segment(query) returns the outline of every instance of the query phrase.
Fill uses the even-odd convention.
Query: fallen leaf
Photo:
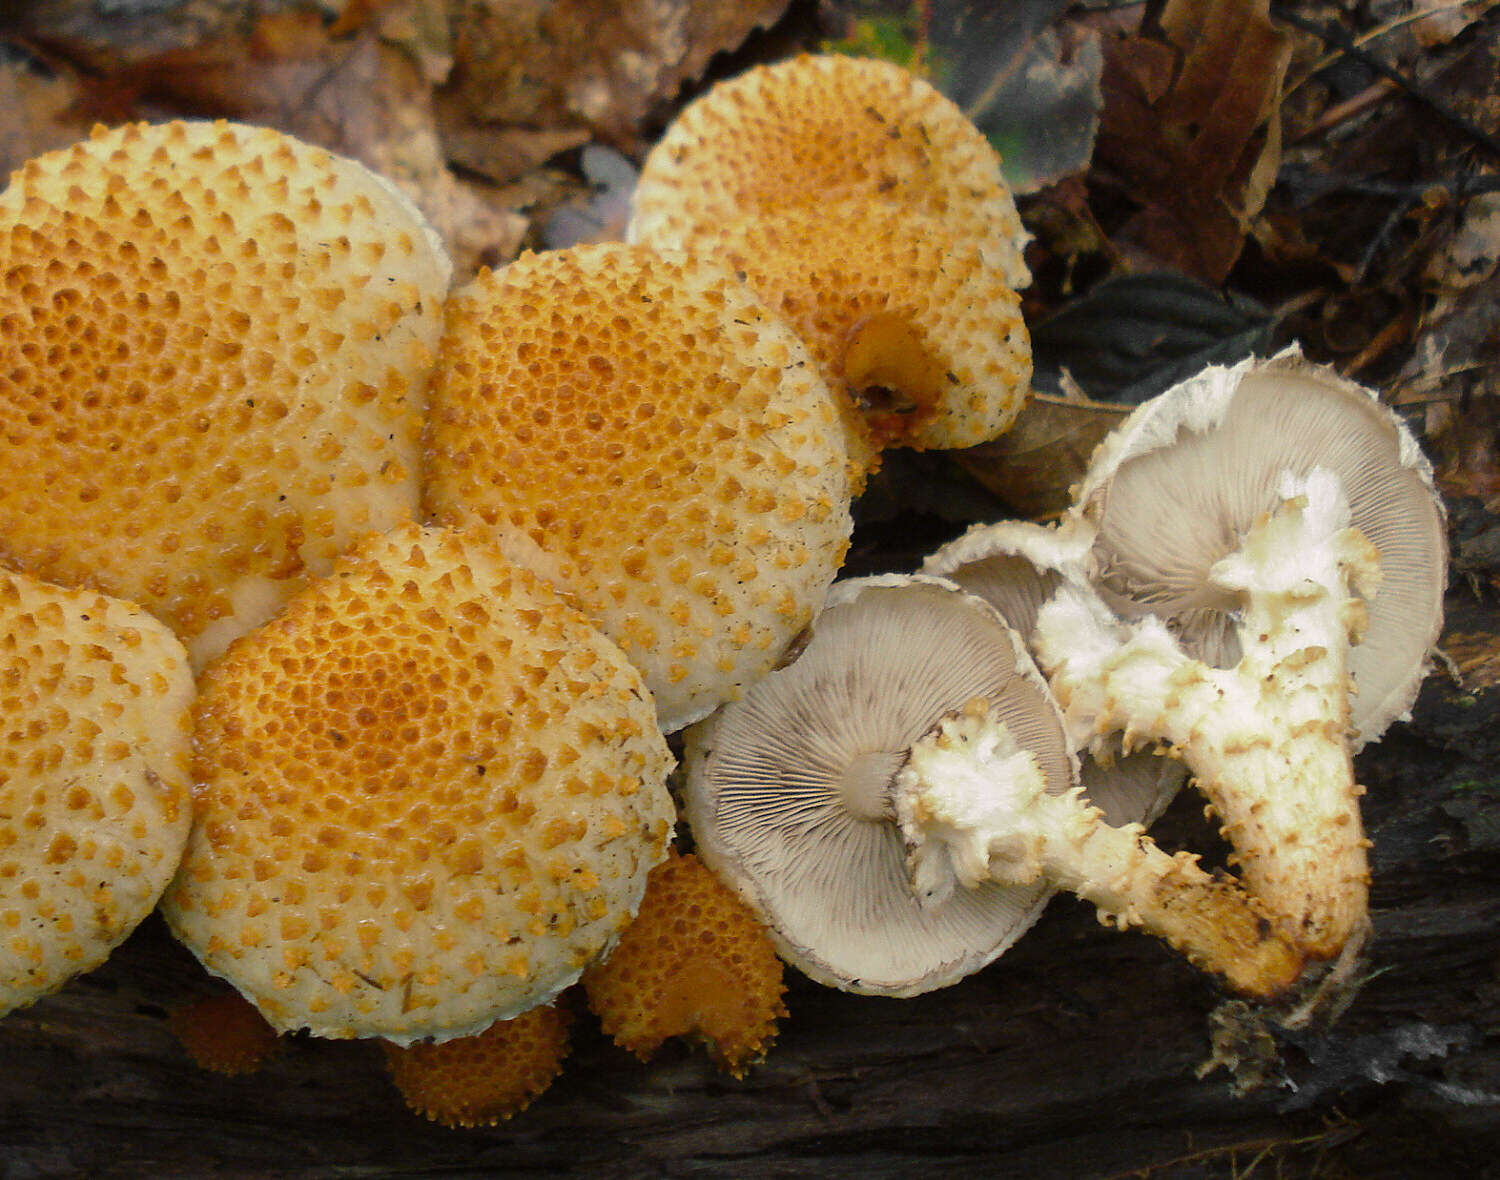
[[[1292,49],[1292,38],[1268,19],[1267,0],[1168,0],[1160,14],[1160,28],[1106,39],[1103,84],[1105,99],[1095,159],[1113,174],[1114,185],[1139,208],[1116,235],[1115,242],[1155,262],[1215,284],[1223,280],[1238,257],[1253,219],[1264,204],[1280,160],[1278,105]]]
[[[1069,5],[1058,0],[1037,0],[1001,5],[934,0],[931,36],[938,83],[998,148],[1007,181],[1017,193],[1030,193],[1086,168],[1091,160],[1100,117],[1103,58],[1099,36],[1088,28],[1055,20]]]
[[[623,240],[630,212],[630,201],[638,176],[638,170],[629,159],[604,145],[590,144],[580,154],[580,167],[589,186],[589,191],[578,199],[561,204],[555,208],[543,227],[542,239],[546,248],[559,249],[586,243]]]
[[[1452,662],[1466,689],[1472,692],[1490,688],[1500,683],[1500,638],[1489,632],[1451,634],[1445,637],[1442,644],[1443,652]]]
[[[1099,39],[1090,27],[1057,20],[1070,6],[1066,0],[1017,0],[1001,5],[970,0],[914,0],[895,6],[875,0],[845,0],[830,5],[830,19],[842,22],[842,36],[824,44],[830,50],[889,60],[923,76],[956,103],[996,146],[1007,182],[1017,193],[1030,193],[1087,168],[1099,123],[1102,56]]]
[[[1064,513],[1071,503],[1071,489],[1084,473],[1096,446],[1129,414],[1130,406],[1045,394],[1033,394],[1009,431],[993,441],[955,453],[955,460],[1017,516],[1044,520]]]
[[[1044,392],[1062,395],[1064,370],[1088,398],[1130,405],[1144,401],[1207,365],[1232,363],[1269,344],[1270,316],[1265,310],[1246,298],[1231,299],[1188,277],[1167,273],[1111,277],[1032,327],[1033,385]]]
[[[444,137],[461,146],[464,162],[500,182],[540,161],[535,150],[527,151],[527,134],[541,135],[540,144],[566,142],[568,147],[597,137],[619,145],[633,145],[652,109],[672,99],[684,83],[700,76],[713,54],[738,47],[751,32],[775,22],[788,0],[662,0],[656,3],[606,5],[594,0],[453,0],[450,13],[454,37],[454,68],[440,106]],[[473,141],[477,135],[507,128],[513,131],[508,152],[485,155]]]
[[[80,90],[74,77],[61,74],[43,75],[21,61],[0,61],[0,178],[5,177],[30,158],[86,137],[91,120],[77,112]]]

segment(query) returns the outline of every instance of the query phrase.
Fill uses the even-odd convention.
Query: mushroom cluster
[[[0,197],[0,602],[8,720],[0,760],[0,1012],[30,1002],[100,962],[158,902],[174,935],[236,991],[173,1018],[185,1046],[212,1069],[251,1069],[290,1031],[378,1039],[412,1108],[455,1126],[508,1118],[548,1086],[568,1046],[567,989],[580,981],[607,1034],[645,1058],[668,1036],[696,1036],[736,1076],[765,1051],[784,1012],[781,957],[818,981],[864,993],[912,996],[977,971],[1018,939],[1058,889],[1092,901],[1106,923],[1148,929],[1239,993],[1275,998],[1315,962],[1353,954],[1365,935],[1368,876],[1351,756],[1410,706],[1441,620],[1443,513],[1415,440],[1369,393],[1290,356],[1207,372],[1139,409],[1101,447],[1064,521],[985,525],[931,556],[922,575],[836,581],[852,531],[850,504],[887,447],[970,447],[1008,429],[1030,389],[1022,228],[989,142],[932,86],[885,62],[805,55],[725,81],[686,107],[645,161],[626,241],[527,255],[454,291],[443,246],[407,199],[362,167],[276,133],[225,123],[122,127],[29,163]],[[1190,772],[1223,822],[1240,879],[1159,848],[1143,830]],[[683,811],[697,854],[674,852],[670,735],[683,730]]]

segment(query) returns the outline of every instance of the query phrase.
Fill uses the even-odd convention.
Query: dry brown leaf
[[[245,33],[213,38],[183,49],[173,49],[118,71],[115,83],[134,93],[142,113],[153,116],[181,114],[222,117],[268,125],[358,160],[397,183],[412,197],[447,241],[460,278],[482,264],[498,264],[514,256],[529,223],[479,186],[463,183],[451,173],[437,129],[429,74],[433,60],[407,50],[430,14],[431,0],[383,0],[363,6],[353,32],[340,36],[314,12],[292,8],[267,14]]]
[[[71,76],[41,77],[19,62],[0,62],[0,182],[29,158],[84,138],[92,120],[78,112],[79,87]]]
[[[1160,34],[1143,32],[1107,41],[1103,82],[1105,104],[1095,157],[1141,208],[1115,239],[1118,246],[1213,284],[1222,281],[1239,255],[1252,221],[1263,205],[1280,160],[1278,105],[1292,49],[1291,38],[1269,20],[1266,0],[1168,0],[1160,15]]]
[[[589,0],[449,0],[456,62],[440,108],[445,139],[461,146],[459,159],[501,182],[544,159],[547,147],[570,146],[596,137],[631,145],[651,109],[673,97],[684,82],[699,77],[714,53],[738,47],[751,32],[774,22],[786,8],[787,0],[635,0],[620,4]],[[510,128],[508,143],[487,155],[476,139],[476,128],[486,135],[499,128]]]

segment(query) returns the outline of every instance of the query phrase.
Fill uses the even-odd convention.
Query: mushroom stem
[[[1229,879],[1205,872],[1190,853],[1167,854],[1136,823],[1113,828],[1077,788],[1051,795],[1033,759],[984,700],[974,700],[916,743],[894,785],[896,809],[907,846],[912,888],[925,903],[945,900],[956,884],[971,888],[987,880],[1024,886],[1041,878],[1096,905],[1102,922],[1124,928],[1136,925],[1168,942],[1198,968],[1218,975],[1237,993],[1264,999],[1276,997],[1297,980],[1303,965],[1302,954],[1252,898]]]
[[[1322,469],[1304,478],[1282,477],[1280,505],[1248,531],[1238,549],[1212,567],[1211,581],[1244,597],[1237,624],[1243,655],[1235,668],[1217,669],[1187,656],[1159,619],[1123,624],[1093,597],[1066,586],[1041,610],[1036,648],[1072,728],[1094,735],[1122,728],[1127,742],[1166,740],[1198,776],[1198,785],[1220,816],[1249,891],[1289,922],[1310,957],[1331,958],[1367,925],[1368,869],[1349,744],[1349,647],[1365,623],[1364,601],[1378,579],[1378,557],[1363,533],[1349,526],[1347,499],[1337,477]]]

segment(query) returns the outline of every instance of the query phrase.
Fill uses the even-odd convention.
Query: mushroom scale
[[[159,622],[132,604],[91,592],[59,588],[15,572],[0,571],[0,705],[5,721],[0,734],[0,1014],[30,1003],[101,963],[152,910],[176,870],[189,834],[192,676],[182,644]]]
[[[771,307],[795,327],[841,402],[860,479],[885,446],[958,449],[989,441],[1011,425],[1027,397],[1031,372],[1030,342],[1016,293],[975,242],[953,232],[943,221],[892,201],[863,198],[788,206],[721,218],[697,228],[686,244],[729,265]]]
[[[1092,532],[1074,519],[1066,519],[1057,526],[1042,526],[1021,520],[976,525],[923,560],[922,572],[949,580],[992,605],[1032,650],[1039,611],[1064,583],[1068,572],[1078,581]],[[1187,780],[1187,768],[1165,753],[1153,750],[1124,751],[1113,745],[1083,742],[1080,761],[1080,775],[1086,799],[1100,808],[1109,824],[1139,823],[1150,826]]]
[[[754,68],[719,84],[682,110],[647,156],[632,199],[629,239],[686,249],[702,230],[725,218],[844,200],[887,200],[943,222],[955,239],[976,243],[1013,289],[1023,288],[1031,281],[1020,249],[1027,239],[993,147],[957,106],[928,83],[890,62],[839,55],[805,55]]]
[[[408,200],[363,166],[274,131],[229,123],[127,125],[27,162],[0,200],[0,534],[0,559],[59,584],[95,587],[139,603],[174,628],[200,668],[235,637],[261,621],[364,531],[388,529],[415,515],[421,418],[451,268],[439,239]]]
[[[544,573],[583,607],[642,670],[665,731],[677,730],[739,692],[770,668],[811,617],[842,561],[851,531],[848,455],[833,398],[797,336],[726,270],[707,260],[614,243],[529,255],[457,292],[451,300],[428,426],[425,501],[434,520],[487,530],[515,559]]]
[[[467,1035],[551,999],[616,938],[639,906],[649,869],[664,856],[674,814],[664,778],[672,762],[638,673],[586,618],[534,575],[513,565],[481,538],[407,526],[367,540],[297,596],[277,618],[241,639],[203,676],[195,712],[197,793],[192,840],[162,908],[173,931],[211,971],[231,981],[280,1030],[306,1029],[326,1037],[378,1036],[399,1042]]]

